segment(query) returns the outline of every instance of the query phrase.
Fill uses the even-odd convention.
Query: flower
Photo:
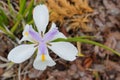
[[[23,44],[18,46],[11,50],[9,54],[8,55],[8,60],[9,60],[15,63],[21,63],[30,58],[37,49],[37,55],[34,61],[33,66],[36,69],[41,70],[45,70],[47,66],[54,66],[56,64],[53,60],[49,55],[48,48],[50,49],[60,57],[66,60],[71,61],[75,60],[77,55],[78,50],[77,50],[75,46],[68,42],[52,42],[52,40],[54,40],[58,38],[66,38],[64,34],[58,31],[58,29],[55,24],[56,23],[52,23],[51,27],[47,33],[45,33],[47,25],[48,25],[49,17],[49,13],[47,7],[44,5],[39,5],[35,7],[33,11],[33,18],[37,28],[38,32],[33,29],[32,26],[27,24],[25,27],[25,28],[23,32],[23,37],[20,42],[25,41],[29,41],[33,43],[31,44]]]

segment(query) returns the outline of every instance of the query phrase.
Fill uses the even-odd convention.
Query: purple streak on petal
[[[45,34],[44,39],[46,42],[49,41],[50,41],[54,38],[55,34],[56,36],[58,32],[59,32],[57,28],[53,28],[53,29],[49,31]]]
[[[40,35],[39,36],[39,32],[38,34],[31,26],[29,29],[29,33],[34,40],[38,42],[40,42],[42,39]]]
[[[42,41],[38,47],[38,53],[41,54],[46,54],[47,48],[46,44],[43,42]]]

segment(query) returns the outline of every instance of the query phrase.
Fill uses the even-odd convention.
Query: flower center
[[[25,36],[29,36],[27,35],[30,33],[26,32],[24,34]]]
[[[44,62],[46,59],[44,52],[41,56],[41,60]]]

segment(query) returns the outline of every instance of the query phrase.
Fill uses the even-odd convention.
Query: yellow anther
[[[24,35],[27,36],[28,36],[28,32],[25,32]]]
[[[45,54],[42,54],[41,56],[41,60],[44,61],[45,61]]]

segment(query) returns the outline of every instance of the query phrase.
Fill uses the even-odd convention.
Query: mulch
[[[120,80],[120,60],[119,62],[120,57],[116,55],[97,46],[92,45],[88,44],[78,43],[81,44],[81,53],[82,53],[86,56],[82,57],[77,57],[77,59],[76,60],[72,62],[68,62],[63,60],[51,52],[51,56],[55,59],[57,64],[53,67],[49,67],[44,71],[40,71],[36,70],[32,67],[32,63],[31,63],[34,59],[32,58],[29,60],[23,63],[18,65],[18,64],[13,65],[8,69],[4,68],[0,68],[0,79],[3,80],[18,80],[19,76],[21,79],[22,80]],[[105,45],[119,52],[120,52],[120,4],[120,0],[89,0],[89,4],[94,11],[90,15],[89,20],[91,21],[86,25],[88,25],[94,29],[88,32],[80,31],[82,30],[77,30],[77,32],[70,33],[70,31],[66,30],[60,30],[67,35],[77,35],[75,34],[82,35],[87,35],[96,36],[96,39],[93,40],[96,41]],[[12,48],[14,47],[15,43],[5,35],[4,34],[0,34],[0,56],[2,56],[2,58],[7,57],[7,55]],[[7,63],[7,60],[3,59],[3,61],[0,61],[1,64],[5,64],[6,61]],[[4,66],[6,65],[2,65],[0,66]],[[21,72],[19,75],[19,71]],[[74,43],[75,45],[77,44],[75,43]]]

